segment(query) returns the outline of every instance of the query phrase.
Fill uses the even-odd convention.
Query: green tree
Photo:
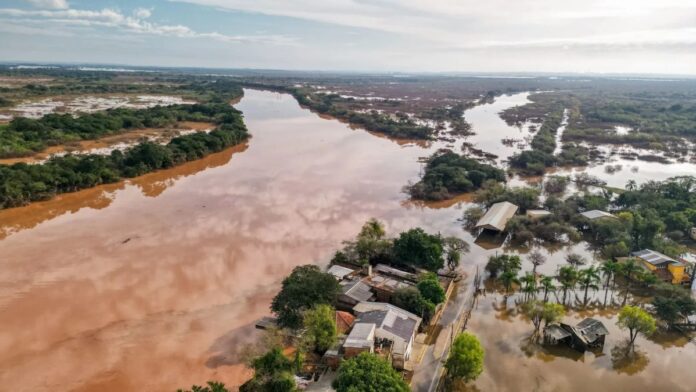
[[[556,290],[556,286],[554,284],[553,278],[549,276],[542,276],[540,280],[540,285],[544,292],[544,297],[543,302],[547,302],[548,298],[548,294],[549,292],[553,292]]]
[[[461,254],[469,252],[469,244],[460,238],[451,236],[443,239],[443,243],[445,248],[445,256],[447,267],[451,270],[449,271],[453,271],[460,265]]]
[[[692,315],[696,314],[696,301],[687,289],[666,283],[661,283],[655,286],[656,293],[653,300],[653,304],[657,316],[670,325],[680,322],[688,322],[688,318]]]
[[[513,270],[508,270],[503,272],[500,276],[500,280],[505,290],[506,295],[510,293],[512,289],[515,284],[519,285],[520,281],[517,275],[517,271]]]
[[[566,261],[570,264],[575,268],[577,269],[579,266],[584,265],[586,261],[585,261],[584,257],[578,254],[572,253],[571,253],[566,256]]]
[[[574,288],[577,283],[578,276],[576,275],[578,274],[576,269],[570,266],[562,266],[559,270],[557,278],[560,284],[563,291],[563,302],[565,305],[566,299],[567,291]]]
[[[484,360],[484,350],[477,337],[467,332],[463,332],[456,337],[452,345],[449,355],[445,364],[448,379],[456,381],[459,380],[466,382],[474,380],[482,373]]]
[[[436,271],[440,269],[444,266],[443,251],[443,245],[441,237],[429,234],[420,228],[415,228],[402,233],[394,242],[393,252],[396,262],[407,266],[423,268],[430,271]]]
[[[297,390],[292,372],[293,366],[292,362],[284,356],[280,349],[276,347],[265,354],[253,360],[251,365],[255,372],[253,378],[242,385],[239,390],[241,392],[292,392]]]
[[[302,313],[318,304],[334,304],[340,289],[339,284],[333,276],[323,272],[316,265],[305,265],[296,267],[289,276],[283,280],[281,290],[272,301],[271,310],[278,316],[278,325],[296,330],[302,327]]]
[[[633,306],[624,306],[621,310],[618,316],[618,322],[617,324],[620,328],[629,330],[629,344],[632,350],[634,348],[634,344],[638,334],[642,334],[646,336],[652,335],[656,329],[656,324],[654,318],[641,308]]]
[[[562,304],[550,303],[545,303],[537,300],[533,300],[523,304],[522,309],[523,313],[531,320],[535,328],[535,333],[538,333],[541,326],[542,321],[544,322],[544,326],[561,320],[565,313],[565,309]]]
[[[316,351],[322,353],[330,348],[336,342],[337,336],[337,330],[335,316],[335,310],[331,306],[324,304],[320,304],[304,313],[304,322],[305,330],[304,335],[305,343]]]
[[[490,256],[487,264],[485,268],[490,274],[494,278],[498,277],[499,274],[506,271],[512,271],[516,273],[520,271],[521,267],[521,260],[518,255],[514,255],[503,254],[501,255]]]
[[[611,282],[612,287],[613,287],[615,275],[619,270],[619,265],[616,261],[609,260],[600,265],[600,269],[605,278],[605,288],[608,288]]]
[[[422,318],[426,325],[435,311],[435,305],[425,299],[417,288],[411,287],[397,289],[391,297],[391,302],[396,306],[406,310]]]
[[[445,299],[446,294],[437,277],[434,273],[428,273],[421,277],[420,281],[418,282],[417,287],[421,294],[424,299],[430,302],[435,305],[442,303]]]
[[[526,297],[530,297],[537,293],[537,282],[536,275],[528,272],[520,279],[522,286],[522,292],[524,292]]]
[[[591,266],[583,270],[580,270],[578,274],[578,282],[584,290],[584,298],[583,303],[587,304],[588,289],[592,288],[594,290],[598,290],[599,288],[597,284],[600,280],[600,272],[595,266]]]
[[[332,386],[337,392],[374,392],[378,391],[401,392],[408,392],[410,388],[399,373],[393,369],[389,363],[373,354],[364,352],[357,356],[342,362],[340,366],[335,380],[333,381]]]
[[[178,389],[177,392],[229,392],[229,390],[225,387],[224,383],[213,381],[208,381],[206,386],[193,385],[190,390]]]

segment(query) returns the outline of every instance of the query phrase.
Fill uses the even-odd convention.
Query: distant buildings
[[[688,284],[690,281],[689,277],[685,270],[686,263],[682,261],[678,261],[663,254],[649,249],[645,249],[637,252],[633,252],[631,255],[640,261],[641,266],[654,274],[661,280],[675,284]]]
[[[475,227],[493,231],[501,232],[505,230],[507,222],[514,216],[518,209],[518,206],[506,201],[493,204],[477,223]]]
[[[541,209],[530,209],[532,210],[527,210],[526,214],[529,218],[536,219],[546,216],[551,215],[551,212]]]

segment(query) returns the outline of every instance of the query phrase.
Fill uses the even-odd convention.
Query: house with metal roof
[[[477,223],[475,227],[500,232],[504,231],[507,223],[515,214],[518,210],[518,206],[506,201],[493,204]]]
[[[645,249],[640,251],[634,252],[631,255],[641,262],[641,266],[654,274],[659,278],[664,281],[670,282],[674,284],[687,284],[690,282],[690,278],[686,271],[686,263],[674,259],[661,253],[649,249]]]
[[[374,342],[375,338],[376,324],[372,323],[359,322],[354,324],[353,328],[347,337],[343,345],[344,351],[344,358],[351,358],[363,352],[374,352]]]
[[[531,210],[527,210],[526,216],[530,218],[535,219],[541,218],[545,216],[551,215],[551,212],[541,209],[529,209]]]
[[[352,276],[358,272],[358,271],[345,267],[338,265],[332,265],[327,271],[327,273],[332,275],[339,281],[341,281]]]
[[[562,323],[549,325],[544,328],[544,341],[548,344],[555,344],[564,343],[577,350],[583,352],[590,349],[603,347],[606,337],[609,333],[601,321],[591,318],[586,318],[574,326]]]
[[[598,219],[607,218],[618,219],[617,217],[607,212],[599,210],[589,210],[591,211],[582,212],[580,215],[590,220],[594,220]]]
[[[359,278],[354,278],[356,279],[341,282],[340,293],[338,297],[338,304],[343,308],[349,310],[358,303],[366,301],[374,301],[376,297],[370,286],[365,283]]]
[[[417,332],[422,320],[421,318],[407,311],[387,303],[377,302],[361,302],[354,307],[354,312],[357,314],[356,323],[375,324],[375,338],[388,340],[392,342],[392,363],[395,368],[402,369],[410,357]]]

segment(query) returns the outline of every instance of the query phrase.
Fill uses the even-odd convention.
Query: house
[[[685,270],[686,266],[685,262],[675,260],[661,253],[648,249],[639,251],[631,253],[631,255],[641,262],[641,266],[650,271],[663,281],[671,282],[673,284],[689,284],[690,278]]]
[[[394,268],[390,266],[382,264],[378,264],[371,270],[383,275],[389,276],[403,280],[414,282],[414,283],[418,281],[417,275],[413,273]],[[371,273],[367,274],[371,276]]]
[[[387,303],[377,302],[361,302],[354,307],[354,311],[357,315],[356,320],[356,326],[358,323],[375,324],[375,339],[392,341],[392,363],[395,368],[399,369],[403,369],[406,363],[410,358],[412,352],[414,340],[422,320],[421,318],[407,311]]]
[[[551,212],[541,209],[534,209],[530,210],[527,210],[526,216],[530,218],[535,219],[541,218],[545,216],[551,215]]]
[[[355,279],[341,282],[341,292],[338,297],[338,305],[343,308],[349,310],[359,303],[362,302],[375,300],[375,296],[370,286],[366,284],[359,278],[353,278]]]
[[[477,223],[475,227],[477,228],[481,228],[493,231],[500,232],[504,231],[507,223],[514,215],[518,211],[518,206],[506,201],[504,202],[500,202],[492,205],[489,209]]]
[[[375,294],[376,298],[376,301],[383,302],[389,302],[392,296],[396,290],[415,286],[412,282],[403,280],[380,274],[372,274],[374,275],[363,278],[363,282],[370,287]]]
[[[347,337],[343,345],[344,353],[344,358],[349,359],[363,352],[367,352],[374,353],[374,342],[375,338],[376,324],[370,323],[358,322],[353,327],[350,333]]]
[[[345,267],[338,265],[332,265],[327,271],[327,273],[333,275],[339,282],[343,280],[351,277],[358,273],[358,271]]]
[[[583,352],[589,349],[603,347],[606,337],[609,333],[603,323],[598,320],[591,318],[587,318],[574,326],[562,323],[558,324],[550,324],[544,328],[544,341],[548,344],[555,344],[564,343],[578,351]]]
[[[589,220],[594,220],[598,219],[609,218],[618,219],[617,217],[607,212],[599,210],[592,210],[584,212],[583,212],[579,215],[581,215]]]
[[[336,311],[335,316],[337,331],[339,335],[344,335],[350,330],[353,325],[355,321],[355,317],[350,313],[343,311]]]

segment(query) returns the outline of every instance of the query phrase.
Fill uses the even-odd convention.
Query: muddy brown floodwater
[[[295,266],[308,263],[325,264],[342,241],[353,237],[368,217],[383,219],[390,235],[417,226],[446,235],[454,234],[473,242],[457,221],[470,200],[467,196],[438,204],[410,203],[400,189],[409,181],[416,181],[421,170],[419,160],[444,144],[420,145],[376,136],[302,109],[289,95],[248,90],[239,105],[253,137],[245,144],[178,167],[118,183],[69,194],[21,208],[0,211],[0,384],[16,391],[169,391],[215,379],[235,388],[252,374],[243,364],[242,350],[259,337],[252,324],[269,312],[269,304],[283,279]],[[509,330],[488,312],[472,324],[481,334],[489,354],[480,385],[486,390],[533,389],[546,374],[541,362],[510,354],[503,344],[516,345],[528,326],[520,324]],[[569,381],[581,383],[606,368],[589,363],[577,364],[553,367],[553,387],[564,389]],[[640,374],[657,378],[685,378],[681,364],[669,374],[665,365],[674,352],[650,350],[650,370]],[[569,250],[592,258],[584,243],[565,248],[542,251],[551,259],[543,271],[554,268]],[[472,244],[470,253],[464,257],[464,269],[484,264],[488,255],[502,251]],[[495,110],[473,122],[475,131],[500,121]],[[613,386],[628,375],[612,375]],[[511,340],[499,340],[512,332]],[[578,373],[564,378],[565,371]]]
[[[0,334],[0,385],[13,385],[16,390],[39,391],[118,391],[131,390],[166,391],[216,378],[234,387],[250,376],[239,355],[243,347],[257,336],[252,323],[266,313],[281,280],[295,265],[326,262],[341,242],[355,235],[364,221],[373,216],[385,220],[390,234],[415,226],[445,233],[464,235],[456,220],[461,216],[461,204],[431,207],[408,203],[400,188],[410,180],[417,179],[421,166],[417,158],[429,155],[430,151],[412,143],[396,143],[318,116],[302,108],[288,95],[249,90],[237,107],[243,111],[252,136],[247,145],[174,168],[125,182],[64,195],[49,201],[0,212],[0,310],[3,319]]]

